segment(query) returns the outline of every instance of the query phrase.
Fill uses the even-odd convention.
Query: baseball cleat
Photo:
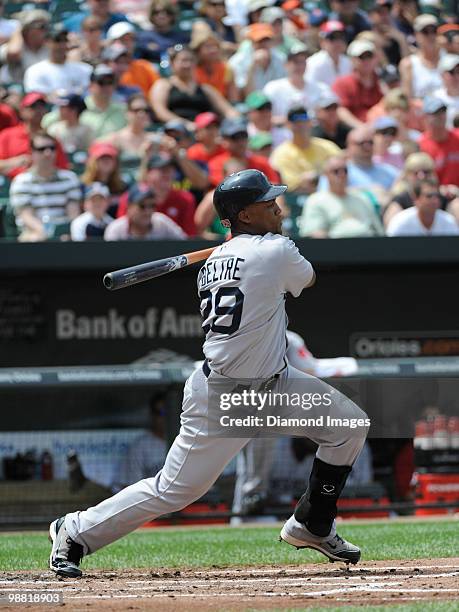
[[[355,564],[360,560],[361,553],[360,549],[354,545],[340,537],[337,533],[334,525],[329,535],[325,539],[315,535],[308,531],[306,527],[292,516],[287,520],[282,529],[280,535],[280,541],[284,541],[298,549],[307,548],[315,549],[325,555],[332,562],[337,561],[341,561],[347,564],[351,563]]]
[[[77,578],[81,576],[83,572],[78,567],[83,556],[83,547],[71,539],[65,527],[65,518],[61,517],[50,524],[49,531],[49,539],[52,544],[52,548],[49,561],[49,568],[59,576],[73,578]]]

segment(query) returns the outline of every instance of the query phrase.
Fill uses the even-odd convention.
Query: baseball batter
[[[228,176],[217,188],[214,195],[214,204],[223,224],[232,228],[233,238],[216,249],[199,272],[198,283],[205,340],[203,348],[206,359],[203,367],[195,370],[185,384],[180,431],[169,451],[163,468],[155,476],[141,480],[91,508],[69,514],[52,522],[49,529],[52,546],[49,565],[57,575],[76,578],[82,574],[79,566],[83,557],[131,532],[147,521],[181,509],[198,499],[210,488],[229,462],[250,440],[246,437],[214,437],[208,433],[208,390],[211,382],[236,378],[257,379],[278,385],[289,392],[310,387],[329,392],[331,388],[324,383],[287,365],[285,357],[287,319],[285,311],[285,297],[287,293],[297,297],[316,280],[311,263],[302,257],[293,242],[281,235],[281,211],[275,199],[288,189],[283,185],[272,185],[263,173],[255,170],[245,170]],[[289,433],[309,437],[319,444],[307,490],[281,531],[281,539],[295,547],[307,547],[319,550],[331,560],[358,563],[361,550],[337,535],[335,527],[336,504],[352,466],[365,441],[366,427],[359,432],[325,426],[311,431],[300,429]],[[367,416],[354,404],[335,390],[329,414],[358,418]]]

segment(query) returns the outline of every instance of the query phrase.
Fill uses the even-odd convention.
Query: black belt
[[[207,359],[205,360],[204,361],[202,367],[203,372],[207,379],[209,377],[211,372]]]

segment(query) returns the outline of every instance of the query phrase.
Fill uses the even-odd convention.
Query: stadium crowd
[[[434,0],[330,0],[329,4],[288,0],[202,0],[194,3],[163,0],[57,0],[29,3],[0,0],[0,235],[25,241],[66,240],[184,239],[195,236],[213,239],[226,233],[212,206],[212,191],[225,175],[248,167],[262,170],[271,181],[288,184],[287,196],[279,201],[289,236],[329,237],[458,235],[459,229],[459,29],[457,3]]]

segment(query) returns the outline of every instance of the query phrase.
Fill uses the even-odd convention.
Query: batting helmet
[[[264,173],[258,170],[252,169],[247,169],[230,175],[223,180],[217,187],[214,193],[213,200],[214,205],[221,220],[227,220],[231,223],[235,220],[239,211],[251,204],[272,200],[284,193],[287,189],[287,185],[275,185],[271,184]]]

